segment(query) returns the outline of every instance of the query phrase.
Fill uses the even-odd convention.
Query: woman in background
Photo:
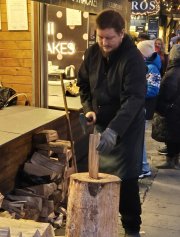
[[[157,111],[160,115],[165,116],[167,123],[167,139],[166,137],[167,151],[166,162],[162,165],[157,168],[175,168],[179,169],[179,165],[180,143],[180,44],[175,44],[170,51],[169,62],[166,73],[162,80],[158,97],[157,106]]]
[[[161,77],[160,71],[161,65],[161,61],[160,57],[156,51],[155,53],[155,48],[154,41],[152,40],[146,40],[139,42],[137,45],[137,47],[140,51],[144,59],[147,69],[146,77],[147,83],[146,98],[145,102],[146,116],[146,129],[148,125],[148,120],[152,120],[156,105],[157,96],[159,92],[160,83]],[[151,176],[151,172],[149,164],[147,160],[145,141],[144,140],[143,160],[142,169],[142,173],[139,177],[139,178],[143,178]]]
[[[162,77],[165,74],[168,62],[168,56],[169,55],[165,54],[165,49],[163,40],[161,38],[157,38],[155,41],[155,50],[159,55],[160,56],[162,65],[160,70],[161,74]]]

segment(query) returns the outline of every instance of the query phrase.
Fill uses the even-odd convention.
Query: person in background
[[[162,78],[165,73],[167,68],[168,62],[168,54],[165,53],[165,49],[163,40],[161,38],[157,38],[155,41],[155,50],[160,56],[162,65],[161,68],[160,73],[161,71],[161,76]],[[158,151],[159,154],[162,155],[166,155],[167,153],[167,148],[166,143],[164,146],[159,148]]]
[[[179,24],[176,29],[176,36],[180,36],[180,24]]]
[[[166,139],[167,149],[166,162],[162,165],[157,168],[175,168],[179,169],[179,164],[180,142],[180,44],[175,44],[170,51],[169,62],[166,73],[162,80],[158,97],[157,106],[157,111],[160,115],[165,116],[167,124],[167,141]]]
[[[163,40],[160,38],[156,38],[154,44],[155,42],[155,50],[160,56],[162,65],[161,68],[160,73],[161,71],[161,76],[163,76],[165,74],[168,62],[168,56],[165,52],[165,49]]]
[[[137,43],[145,40],[149,40],[150,38],[148,34],[141,32],[143,33],[140,32],[137,38]]]
[[[170,40],[170,45],[169,43],[170,46],[170,50],[174,44],[178,44],[178,43],[180,40],[180,24],[179,24],[176,29],[175,33],[171,35]]]
[[[147,82],[147,88],[145,105],[146,113],[146,128],[148,125],[148,120],[152,120],[156,105],[157,96],[159,92],[160,83],[161,79],[160,71],[161,65],[161,60],[159,55],[155,52],[155,48],[154,41],[150,40],[144,40],[146,41],[142,41],[137,44],[137,47],[140,51],[145,61],[147,68],[147,72],[146,76]],[[151,172],[149,164],[147,158],[146,148],[145,141],[144,142],[143,160],[142,173],[139,177],[139,178],[143,178],[151,176]]]
[[[100,141],[96,148],[99,153],[100,163],[100,172],[116,175],[121,179],[121,185],[119,209],[121,216],[122,225],[125,230],[125,237],[139,237],[141,221],[141,206],[140,202],[138,178],[141,172],[143,149],[145,118],[144,108],[146,84],[146,67],[143,59],[138,49],[130,37],[124,32],[125,24],[124,20],[120,14],[114,10],[105,10],[98,15],[96,19],[97,33],[97,42],[88,49],[85,53],[84,60],[81,65],[79,71],[77,84],[80,88],[80,96],[86,118],[93,120],[86,123],[89,125],[95,124],[95,131],[100,133]]]

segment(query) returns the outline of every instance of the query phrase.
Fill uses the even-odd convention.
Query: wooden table
[[[64,139],[67,135],[67,124],[64,111],[48,109],[34,107],[28,106],[12,106],[0,110],[0,192],[5,193],[11,191],[14,187],[16,180],[16,176],[19,169],[29,157],[32,153],[32,137],[35,132],[38,132],[44,129],[54,129],[58,131],[59,136]]]

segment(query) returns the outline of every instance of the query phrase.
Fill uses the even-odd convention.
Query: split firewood
[[[67,140],[65,140],[57,139],[55,142],[55,144],[59,144],[60,145],[68,148],[71,149],[71,141]],[[53,145],[54,143],[53,142],[49,142],[49,144]]]
[[[0,192],[0,209],[2,204],[4,197]]]
[[[33,236],[34,237],[41,237],[41,235],[38,229]]]
[[[41,150],[47,151],[45,152],[49,155],[48,156],[54,153],[65,153],[68,148],[69,148],[68,146],[61,143],[61,142],[53,141],[55,142],[51,142],[42,144],[36,144],[34,145],[36,149]]]
[[[44,184],[32,186],[28,186],[30,187],[25,188],[25,190],[28,190],[32,192],[37,195],[38,195],[42,197],[48,198],[56,189],[57,191],[57,184],[53,182],[54,183]]]
[[[41,219],[43,218],[47,219],[46,220],[47,223],[48,209],[48,199],[43,199],[43,202],[42,209],[39,216]]]
[[[40,144],[47,143],[53,141],[55,141],[59,139],[59,136],[56,130],[42,130],[42,131],[33,135],[33,143],[36,144]]]
[[[72,157],[72,150],[71,149],[67,149],[67,151],[63,153],[58,153],[57,156],[58,154],[58,158],[60,162],[65,159],[66,161],[66,162],[70,160]]]
[[[38,177],[49,176],[49,179],[52,180],[56,179],[57,175],[57,173],[51,169],[49,169],[49,168],[39,164],[27,162],[24,165],[24,169],[23,167],[24,172],[25,172],[30,175],[34,175]]]
[[[0,227],[0,237],[11,237],[10,233],[10,229],[7,227],[2,228],[4,227]]]
[[[62,190],[58,190],[54,191],[50,197],[48,198],[52,200],[53,200],[54,204],[54,208],[57,212],[57,208],[58,209],[60,204],[62,200]]]
[[[69,166],[65,167],[64,178],[66,179],[70,177],[70,175],[75,173],[75,169],[74,166],[68,167]]]
[[[57,210],[58,213],[62,213],[64,217],[65,216],[66,218],[67,214],[67,211],[64,207],[60,206],[59,207]]]
[[[35,152],[31,158],[31,162],[34,164],[40,165],[50,169],[54,171],[58,174],[59,174],[63,175],[64,171],[64,165],[63,165],[58,161],[52,160],[46,157],[39,153]]]
[[[63,219],[64,217],[62,213],[60,213],[54,220],[52,224],[54,228],[60,228],[63,224]]]
[[[50,150],[45,150],[37,148],[36,151],[41,154],[47,157],[49,157],[54,154],[54,152]]]
[[[11,195],[9,195],[11,194],[7,195],[7,197],[9,200],[16,201],[24,201],[25,206],[34,207],[39,211],[43,210],[42,209],[42,198],[40,197],[24,196]]]
[[[11,201],[4,199],[3,203],[2,204],[3,211],[4,210],[8,211],[12,216],[12,213],[16,214],[15,215],[16,218],[17,216],[21,218],[23,218],[25,216],[24,207],[25,201],[19,201],[21,202],[17,201],[19,202],[15,201]]]

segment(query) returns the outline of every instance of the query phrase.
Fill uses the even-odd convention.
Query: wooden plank
[[[10,234],[10,230],[7,226],[6,228],[0,228],[0,236],[3,237],[11,237]]]
[[[42,237],[48,236],[49,237],[54,237],[54,231],[52,227],[49,223],[42,223],[29,220],[22,220],[24,219],[17,220],[8,218],[0,217],[0,227],[4,227],[8,226],[10,229],[11,237],[15,237],[19,236],[20,232],[22,232],[22,236],[25,237],[33,237],[37,231],[38,230],[40,235],[38,236]],[[39,235],[35,235],[37,236]]]
[[[24,32],[24,30],[22,35],[22,32],[14,32],[10,31],[12,32],[3,32],[3,34],[1,34],[1,40],[9,40],[11,38],[14,40],[19,40],[21,41],[26,40],[24,41],[28,40],[31,40],[31,32]],[[3,14],[1,15],[3,16]],[[3,17],[1,18],[3,19]]]
[[[15,50],[20,49],[20,50],[23,49],[32,49],[32,45],[30,41],[13,41],[15,40],[11,41],[13,40],[2,41],[0,38],[0,49],[17,49]]]
[[[20,75],[15,76],[13,75],[0,75],[0,80],[3,84],[5,86],[12,82],[12,83],[17,84],[32,84],[32,76],[22,75],[24,76]]]
[[[27,50],[29,49],[25,50],[23,49],[15,50],[1,49],[0,52],[0,57],[3,58],[32,58],[32,50]]]
[[[27,67],[31,68],[32,66],[32,60],[30,59],[21,59],[17,58],[19,59],[15,58],[2,58],[0,62],[0,67],[8,67],[6,66],[11,67]]]
[[[60,119],[66,113],[63,111],[53,110],[41,108],[35,108],[35,106],[33,111],[28,110],[20,113],[16,113],[11,115],[5,116],[0,117],[0,130],[3,131],[11,132],[16,133],[23,134],[28,132],[34,130],[40,126],[42,126],[56,120],[56,119]]]
[[[32,74],[32,68],[28,67],[30,68],[22,67],[0,67],[0,74],[13,75],[24,75],[31,76]]]

